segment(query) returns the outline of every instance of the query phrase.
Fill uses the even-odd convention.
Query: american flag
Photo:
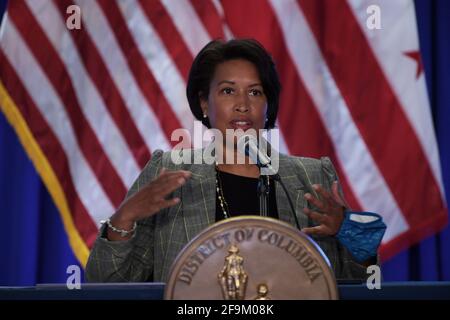
[[[403,249],[440,230],[447,223],[447,212],[437,148],[420,54],[414,4],[412,0],[161,0],[10,0],[0,33],[0,102],[3,112],[13,127],[47,187],[61,215],[71,246],[81,263],[85,264],[101,220],[111,215],[120,204],[130,186],[156,149],[168,150],[176,144],[169,138],[175,128],[192,130],[194,119],[189,109],[185,93],[188,71],[195,56],[211,39],[256,38],[273,54],[283,87],[277,124],[281,132],[281,152],[311,157],[330,156],[336,167],[348,201],[353,209],[379,212],[388,226],[381,248],[381,258],[388,259]],[[81,18],[80,28],[71,28],[71,20]]]

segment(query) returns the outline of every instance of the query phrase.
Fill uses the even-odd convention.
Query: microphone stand
[[[259,197],[260,205],[260,215],[263,217],[267,217],[268,203],[268,199],[270,190],[269,179],[269,175],[260,175],[258,184],[257,188],[257,192]],[[286,187],[278,173],[271,175],[273,180],[278,182],[282,187],[287,197],[290,208],[296,224],[298,230],[302,230],[301,229],[292,200],[288,191]],[[258,167],[262,168],[268,166],[262,166],[258,163]]]
[[[279,174],[274,171],[270,164],[270,159],[265,155],[265,161],[261,162],[259,157],[258,146],[257,142],[252,144],[252,138],[243,136],[246,138],[245,145],[245,154],[254,160],[259,169],[266,168],[273,173],[272,176],[273,180],[279,182],[283,189],[287,197],[290,206],[291,212],[294,218],[298,230],[301,230],[300,226],[292,200],[286,187],[279,175]],[[268,202],[268,198],[270,189],[269,182],[269,175],[260,175],[258,184],[257,188],[257,192],[259,197],[260,205],[260,215],[267,218]]]
[[[270,189],[269,180],[269,176],[264,175],[260,175],[257,187],[257,193],[259,197],[260,209],[260,216],[265,217],[269,216],[268,215],[268,200]]]

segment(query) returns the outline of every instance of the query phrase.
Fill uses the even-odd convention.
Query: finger
[[[172,171],[168,171],[168,170],[164,168],[161,170],[165,170],[154,180],[164,181],[162,180],[167,179],[174,176],[178,176],[189,177],[191,176],[191,172],[190,171],[180,170]]]
[[[342,195],[340,194],[339,189],[339,185],[338,181],[334,181],[332,187],[332,193],[335,200],[338,204],[344,207],[348,207],[346,202]]]
[[[315,191],[322,197],[322,201],[327,203],[331,205],[335,205],[336,203],[331,194],[320,185],[319,184],[315,184],[312,186]]]
[[[190,177],[190,173],[189,173],[182,171],[179,171],[175,172],[168,172],[154,180],[152,184],[156,186],[162,187],[169,183],[170,183],[175,180],[181,179],[185,179],[186,180]]]
[[[326,231],[324,227],[321,224],[320,226],[304,228],[301,231],[309,235],[314,235],[321,236],[326,235]]]
[[[158,177],[158,181],[161,182],[165,181],[172,178],[181,177],[190,177],[190,174],[187,173],[183,171],[166,171],[163,176]],[[157,180],[156,178],[155,180]]]
[[[313,211],[308,208],[304,208],[303,211],[308,217],[314,221],[319,224],[324,224],[326,221],[327,220],[325,215],[323,214],[321,214],[315,211]]]
[[[178,179],[182,178],[184,179],[183,175],[178,174],[174,174],[166,175],[166,172],[164,175],[159,177],[152,181],[147,185],[152,191],[153,192],[158,192],[153,189],[159,189],[172,182],[172,181],[176,181]]]
[[[174,177],[166,182],[159,185],[155,185],[155,190],[154,188],[153,194],[154,196],[163,198],[177,189],[186,183],[187,179],[183,177]]]
[[[159,201],[155,206],[156,211],[159,211],[166,208],[173,206],[177,204],[181,201],[180,198],[176,197],[177,198],[166,199]]]
[[[163,167],[160,171],[158,176],[161,176],[167,171],[166,168]]]
[[[320,200],[315,197],[311,194],[310,193],[306,193],[304,196],[305,199],[311,204],[320,210],[325,211],[326,207],[324,203]]]

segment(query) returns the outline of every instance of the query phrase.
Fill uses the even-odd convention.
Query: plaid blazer
[[[137,228],[132,238],[125,241],[108,241],[105,235],[106,224],[102,226],[88,260],[85,275],[88,282],[134,282],[149,281],[166,282],[172,265],[177,255],[190,240],[207,227],[215,222],[216,199],[215,170],[214,165],[202,164],[185,164],[177,165],[172,162],[170,153],[157,150],[129,191],[127,197],[133,194],[156,177],[162,167],[172,170],[188,170],[192,172],[191,178],[172,195],[182,199],[177,205],[165,209],[149,218],[138,221]],[[284,182],[295,206],[297,217],[302,228],[315,225],[303,213],[302,208],[309,205],[303,195],[308,192],[314,194],[311,184],[320,184],[331,191],[331,185],[337,178],[336,172],[329,158],[316,159],[291,156],[280,154],[279,161],[279,175]],[[341,245],[335,237],[313,237],[329,259],[337,279],[367,279],[366,268],[355,261],[347,249]],[[279,186],[276,190],[276,200],[279,219],[296,227],[285,192]],[[202,148],[193,152],[202,152]]]

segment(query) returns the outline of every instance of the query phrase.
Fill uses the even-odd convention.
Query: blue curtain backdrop
[[[33,285],[37,283],[65,282],[67,278],[66,270],[68,265],[78,264],[71,250],[58,212],[45,188],[5,117],[1,113],[0,118],[0,285]],[[450,37],[447,33],[450,29],[450,0],[416,0],[417,15],[422,54],[440,153],[447,198],[450,199],[450,116]],[[419,280],[450,280],[450,230],[448,226],[443,232],[427,239],[418,245],[398,255],[383,265],[384,281]],[[0,18],[6,6],[6,0],[0,0]]]

